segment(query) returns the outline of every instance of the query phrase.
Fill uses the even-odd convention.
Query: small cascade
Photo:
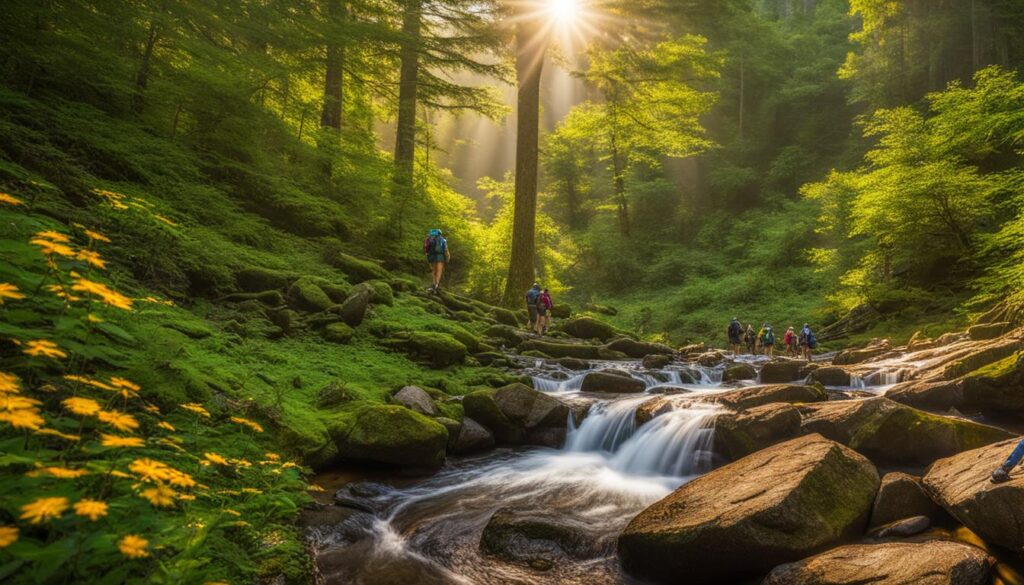
[[[648,398],[636,398],[599,403],[592,406],[587,416],[577,428],[570,428],[564,450],[578,452],[602,451],[613,453],[627,440],[632,436],[636,428],[635,418],[636,410]]]
[[[563,380],[559,380],[540,376],[532,376],[533,387],[537,390],[544,392],[555,393],[577,391],[581,388],[583,379],[587,372],[575,375]]]
[[[896,384],[900,382],[904,375],[904,369],[880,369],[865,375],[851,374],[851,381],[850,385],[852,388],[873,391],[879,390]]]

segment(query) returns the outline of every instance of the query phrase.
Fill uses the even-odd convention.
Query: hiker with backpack
[[[799,344],[802,350],[803,357],[809,361],[813,361],[813,351],[817,345],[816,338],[808,323],[805,323],[799,336]]]
[[[528,321],[534,332],[539,334],[539,330],[538,326],[539,316],[537,305],[542,292],[539,283],[534,283],[525,296],[526,305],[528,313]]]
[[[787,356],[794,357],[797,355],[797,337],[793,326],[789,326],[784,335],[784,345]]]
[[[545,335],[550,325],[550,309],[554,306],[548,289],[544,288],[538,298],[537,304],[538,318],[538,335]]]
[[[757,341],[757,336],[755,331],[752,325],[748,323],[748,325],[744,334],[743,338],[747,346],[748,351],[751,355],[755,355],[755,349]]]
[[[765,331],[768,323],[764,323],[758,331],[755,340],[755,354],[760,355],[763,351],[764,345],[763,343]]]
[[[741,338],[743,331],[741,324],[739,322],[737,317],[734,317],[728,325],[727,332],[730,348],[734,355],[739,355],[741,343]]]
[[[773,348],[775,341],[774,333],[770,324],[765,324],[764,331],[761,341],[762,347],[763,345],[765,355],[772,357],[773,355]]]
[[[450,261],[450,253],[447,246],[447,241],[443,236],[441,230],[436,228],[430,230],[427,237],[424,241],[423,250],[431,267],[432,273],[432,284],[429,290],[435,294],[439,293],[441,281],[446,263]]]

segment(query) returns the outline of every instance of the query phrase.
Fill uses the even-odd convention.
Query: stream
[[[309,539],[317,556],[322,584],[449,583],[570,583],[637,583],[620,570],[615,554],[616,536],[637,513],[688,481],[720,465],[712,453],[714,421],[720,407],[693,398],[706,394],[725,391],[753,382],[722,384],[723,366],[705,367],[694,364],[675,364],[663,370],[645,370],[638,361],[594,362],[590,371],[612,367],[628,371],[648,387],[644,393],[628,395],[585,394],[579,391],[584,375],[539,360],[520,358],[537,389],[556,396],[578,411],[589,406],[586,417],[577,425],[570,413],[568,434],[563,448],[500,448],[474,457],[452,457],[440,471],[429,478],[413,480],[384,476],[349,483],[320,479],[330,490],[343,484],[350,504],[365,510],[328,529],[310,529]],[[565,522],[584,535],[587,551],[540,566],[512,563],[481,552],[481,534],[493,514],[504,507],[552,521]],[[635,422],[636,411],[645,401],[668,395],[673,409],[638,427]],[[857,388],[890,381],[884,375],[855,381]],[[759,365],[765,358],[741,356],[736,360]]]

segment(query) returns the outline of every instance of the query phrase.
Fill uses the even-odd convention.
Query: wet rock
[[[343,344],[349,343],[354,335],[354,330],[348,325],[340,322],[327,324],[323,331],[323,336],[326,340],[334,343]]]
[[[826,402],[802,407],[804,432],[817,433],[848,446],[876,462],[900,465],[927,465],[938,459],[1005,439],[1011,435],[1001,429],[960,419],[932,414],[903,405],[883,397],[862,400]]]
[[[1004,334],[1012,328],[1012,324],[1005,322],[998,322],[996,323],[987,323],[974,325],[968,328],[967,333],[969,338],[973,340],[987,340],[994,339]]]
[[[613,350],[604,346],[598,347],[598,355],[599,359],[609,361],[621,361],[626,360],[630,357],[621,351]]]
[[[937,346],[947,346],[968,339],[968,335],[967,332],[948,332],[938,337],[935,341]]]
[[[513,348],[517,346],[528,338],[525,332],[520,331],[513,326],[502,324],[497,324],[487,328],[484,333],[485,337],[489,337],[499,339],[508,347]]]
[[[920,543],[894,543],[850,545],[837,548],[804,560],[777,567],[762,581],[762,585],[862,585],[870,583],[930,585],[985,585],[989,582],[990,562],[985,552],[972,546],[946,541],[934,540]]]
[[[839,352],[832,360],[833,365],[850,365],[864,362],[880,356],[893,350],[891,344],[888,339],[877,341],[866,347],[857,349],[847,349]]]
[[[550,396],[522,384],[512,384],[495,390],[479,390],[466,395],[463,401],[465,415],[475,420],[492,432],[497,442],[501,444],[534,444],[558,448],[564,442],[569,411],[567,406]]]
[[[662,369],[668,366],[672,361],[672,357],[668,355],[656,355],[647,355],[643,357],[642,366],[647,369]]]
[[[601,359],[600,351],[602,346],[578,343],[564,343],[545,341],[532,339],[519,344],[519,351],[536,350],[554,358],[571,357],[588,360],[591,359]]]
[[[706,347],[704,343],[693,343],[679,348],[678,352],[681,356],[688,357],[706,352]]]
[[[636,410],[634,414],[634,425],[641,426],[656,417],[671,411],[675,408],[672,403],[668,398],[662,396],[643,402]]]
[[[762,385],[739,389],[709,396],[707,399],[736,410],[741,410],[772,403],[796,403],[817,402],[827,400],[827,395],[823,387],[819,385],[776,384],[772,385]]]
[[[839,366],[825,366],[817,369],[810,373],[810,381],[819,383],[825,386],[851,386],[851,373]]]
[[[613,351],[617,351],[625,354],[629,357],[639,359],[649,355],[654,355],[675,356],[675,350],[663,344],[637,341],[629,338],[619,338],[607,343],[606,348]]]
[[[884,475],[881,480],[880,486],[873,505],[869,526],[878,527],[912,516],[924,516],[934,520],[945,520],[945,514],[940,507],[933,502],[924,491],[920,478],[901,472],[892,472]]]
[[[931,521],[928,516],[920,515],[905,518],[871,529],[870,536],[877,539],[894,538],[907,538],[924,532],[929,529],[931,525]]]
[[[757,378],[757,371],[752,365],[744,363],[737,363],[727,367],[724,371],[722,377],[722,381],[726,383],[743,380],[752,380]]]
[[[646,387],[645,383],[632,377],[627,373],[619,370],[607,369],[589,373],[582,379],[581,392],[607,393],[626,394],[643,392]]]
[[[312,312],[316,312],[323,311],[331,307],[335,304],[321,288],[308,277],[302,277],[295,281],[289,289],[287,295],[289,303],[299,309]]]
[[[492,364],[498,367],[504,365],[505,355],[499,352],[493,351],[487,351],[474,354],[474,356],[480,364],[487,366]]]
[[[597,339],[604,342],[616,337],[619,333],[613,326],[605,322],[589,317],[579,317],[565,321],[561,326],[561,330],[574,337],[582,339]]]
[[[556,363],[570,370],[579,371],[589,369],[590,365],[586,360],[579,359],[577,358],[565,357],[554,360]]]
[[[494,513],[483,530],[481,538],[481,550],[509,561],[527,564],[542,568],[551,566],[558,561],[567,558],[585,559],[595,554],[593,540],[587,533],[585,525],[570,518],[539,514],[508,508],[503,508]]]
[[[760,371],[760,382],[764,384],[787,383],[793,382],[799,380],[803,380],[805,376],[800,375],[807,362],[798,360],[780,359],[765,364]]]
[[[724,456],[727,460],[734,461],[776,443],[796,437],[800,431],[801,418],[798,409],[789,404],[777,403],[764,405],[744,411],[719,415],[715,420],[714,445],[715,452]]]
[[[935,382],[917,381],[904,382],[892,387],[885,393],[885,397],[908,406],[935,411],[943,411],[953,408],[960,408],[963,404],[963,382],[959,380],[953,381],[942,380]]]
[[[296,523],[300,528],[330,528],[350,521],[354,518],[367,514],[367,510],[356,507],[323,504],[315,502],[307,506],[303,507],[298,516]]]
[[[688,483],[634,517],[618,540],[618,554],[625,570],[638,577],[662,583],[732,583],[764,573],[781,563],[793,561],[862,533],[879,480],[875,468],[869,461],[846,447],[814,434],[775,445],[715,470]]]
[[[1013,413],[1018,414],[1024,413],[1024,359],[1021,354],[1017,353],[970,373],[961,380],[963,402],[954,406],[972,411],[977,410],[999,414]]]
[[[402,388],[397,392],[393,396],[394,401],[399,404],[416,412],[429,416],[437,416],[439,412],[434,402],[426,391],[417,386],[410,385]]]
[[[699,354],[696,358],[697,363],[706,367],[714,367],[720,364],[725,360],[725,356],[719,351],[712,350]]]
[[[421,556],[389,550],[382,551],[373,538],[367,537],[355,542],[328,546],[317,553],[315,560],[317,573],[324,583],[339,583],[365,585],[458,585],[461,581],[456,580],[443,568]]]
[[[1013,355],[1022,348],[1022,340],[1015,338],[1008,338],[991,342],[947,365],[942,372],[942,377],[949,380],[962,376],[994,363],[999,362]]]
[[[336,417],[328,420],[328,431],[338,450],[338,456],[343,459],[376,462],[404,468],[437,469],[443,464],[448,437],[447,429],[432,419],[401,406],[366,402],[350,407]]]
[[[452,445],[453,452],[458,453],[468,453],[489,450],[495,446],[495,439],[492,433],[475,421],[468,417],[464,417],[462,421],[461,427]]]
[[[1019,469],[1011,472],[1011,481],[1000,484],[989,483],[989,473],[1003,463],[1019,439],[1012,439],[965,452],[938,461],[930,467],[922,482],[927,493],[948,512],[987,542],[1018,551],[1024,546],[1024,475]]]

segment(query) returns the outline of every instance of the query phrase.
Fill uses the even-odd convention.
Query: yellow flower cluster
[[[103,302],[108,305],[117,308],[125,310],[132,310],[133,306],[133,299],[122,294],[101,283],[78,277],[72,286],[72,290],[86,293],[99,298]]]
[[[248,427],[254,431],[261,433],[265,431],[262,426],[254,421],[240,417],[233,416],[229,418],[231,422]]]
[[[38,357],[42,357],[59,359],[67,357],[67,353],[61,349],[55,342],[43,339],[28,341],[23,352],[29,356]]]
[[[202,416],[208,418],[212,415],[202,406],[198,404],[194,403],[186,403],[179,406],[184,409]]]
[[[46,423],[38,407],[41,402],[21,395],[21,381],[14,375],[0,371],[0,422],[5,422],[13,427],[31,430],[38,430]]]
[[[11,299],[15,300],[24,299],[25,295],[19,292],[17,286],[7,283],[0,283],[0,305],[4,305],[4,299]]]
[[[6,193],[0,192],[0,202],[9,205],[25,205],[22,201]]]

